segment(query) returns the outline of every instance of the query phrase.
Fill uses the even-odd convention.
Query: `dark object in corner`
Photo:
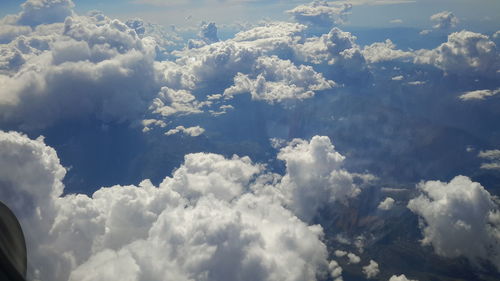
[[[20,225],[17,219],[10,209],[2,203],[0,201],[0,280],[4,281],[25,281],[27,268],[27,253],[25,239]]]

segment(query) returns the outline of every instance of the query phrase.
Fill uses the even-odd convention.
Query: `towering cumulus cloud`
[[[254,72],[259,74],[253,74],[254,78],[248,75],[239,73],[235,76],[234,81],[235,85],[225,90],[224,95],[227,97],[231,97],[236,94],[249,92],[254,100],[264,100],[270,103],[283,101],[289,99],[305,99],[314,96],[314,91],[329,89],[336,85],[333,81],[325,79],[322,74],[315,72],[312,67],[302,65],[297,67],[290,61],[286,60],[282,60],[275,56],[270,57],[261,57],[257,59]]]
[[[433,28],[438,29],[445,29],[443,30],[449,29],[455,27],[458,23],[458,19],[452,12],[446,11],[442,11],[444,12],[437,13],[433,15],[430,17],[431,21],[435,22],[436,23],[433,27]]]
[[[499,73],[497,71],[500,67],[500,59],[496,44],[486,35],[463,30],[463,31],[453,33],[448,36],[448,41],[444,43],[432,50],[421,50],[416,52],[417,55],[415,59],[415,63],[423,63],[432,64],[446,72],[453,74],[466,75],[481,75],[493,77],[498,77]]]
[[[21,25],[35,26],[41,24],[45,24],[59,22],[63,22],[66,17],[73,14],[73,10],[74,5],[71,0],[28,0],[21,5],[22,11],[17,17],[17,23]]]
[[[63,119],[71,119],[92,116],[105,121],[119,121],[135,119],[146,110],[152,98],[157,92],[153,62],[155,55],[155,42],[148,38],[140,39],[134,30],[117,20],[112,20],[98,13],[94,13],[89,16],[77,16],[67,17],[64,22],[45,26],[23,36],[18,37],[8,44],[4,45],[5,52],[0,52],[0,123],[12,124],[26,128],[43,128]],[[42,1],[35,1],[41,5],[50,5]]]
[[[329,3],[325,1],[318,1],[318,0],[305,5],[300,5],[286,12],[291,15],[292,15],[295,20],[301,23],[312,26],[321,27],[326,27],[328,28],[335,24],[340,24],[344,23],[349,12],[352,8],[352,4],[342,4],[334,5]]]
[[[314,216],[319,208],[330,202],[346,200],[359,194],[360,190],[358,186],[354,184],[353,180],[354,176],[342,168],[342,163],[345,158],[335,150],[328,137],[314,136],[310,142],[298,139],[291,142],[285,147],[283,147],[278,155],[278,159],[284,160],[286,164],[286,173],[279,187],[282,191],[287,202],[299,217],[308,220]]]
[[[432,245],[437,254],[447,257],[456,257],[463,256],[469,258],[472,262],[477,262],[481,259],[488,260],[498,268],[500,268],[500,218],[499,205],[495,202],[495,198],[478,183],[471,181],[467,176],[457,176],[448,183],[433,181],[422,183],[418,188],[424,193],[416,198],[409,201],[408,208],[423,218],[425,225],[422,230],[424,235],[423,245]]]
[[[60,164],[56,152],[44,144],[43,138],[32,140],[18,133],[0,132],[0,200],[7,203],[19,218],[29,241],[30,278],[42,280],[177,280],[315,280],[330,273],[327,250],[322,241],[323,231],[320,225],[309,225],[296,217],[292,211],[297,211],[301,217],[311,217],[319,204],[336,199],[340,200],[355,195],[359,190],[352,184],[352,176],[339,168],[344,157],[334,151],[328,137],[314,137],[310,143],[296,139],[280,152],[279,158],[286,161],[287,173],[281,181],[279,176],[265,173],[263,165],[255,164],[247,157],[233,157],[229,159],[219,155],[202,153],[186,155],[184,163],[156,188],[148,179],[136,186],[116,186],[98,189],[91,197],[84,195],[62,195],[65,170]],[[289,209],[263,188],[271,186],[292,205]],[[304,200],[296,197],[301,193],[308,193]]]

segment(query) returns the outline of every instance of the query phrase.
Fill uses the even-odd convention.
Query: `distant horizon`
[[[307,0],[283,1],[252,1],[237,3],[230,3],[236,0],[213,0],[212,2],[205,0],[200,0],[201,4],[188,4],[186,0],[179,0],[177,4],[166,4],[171,1],[137,0],[120,1],[116,0],[108,0],[103,2],[96,0],[75,0],[75,10],[82,15],[93,10],[98,10],[124,21],[133,18],[138,17],[149,22],[166,26],[174,25],[185,28],[189,27],[194,28],[204,21],[211,21],[225,25],[237,22],[246,22],[255,24],[259,21],[271,18],[286,21],[291,19],[284,12],[298,5],[312,2]],[[500,2],[493,0],[482,0],[474,2],[475,7],[473,12],[468,8],[469,2],[465,1],[445,0],[436,1],[426,0],[399,1],[395,0],[383,1],[379,0],[350,0],[345,1],[333,1],[329,3],[341,2],[354,3],[353,11],[344,26],[360,28],[379,28],[402,27],[430,28],[428,19],[432,15],[442,10],[452,10],[461,20],[459,27],[471,27],[478,32],[494,32],[500,28],[500,16],[496,11],[500,10]],[[7,0],[3,5],[7,8],[0,11],[0,17],[18,12],[23,0]],[[372,3],[377,1],[381,2],[377,4]],[[206,4],[202,2],[210,2]]]

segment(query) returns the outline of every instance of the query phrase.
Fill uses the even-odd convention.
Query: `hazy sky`
[[[113,0],[100,1],[96,0],[75,0],[76,10],[81,13],[91,10],[101,10],[106,14],[123,20],[134,17],[140,17],[151,22],[166,25],[173,25],[183,26],[198,25],[200,21],[214,21],[220,24],[248,21],[252,22],[268,18],[285,20],[289,17],[283,12],[300,4],[311,2],[302,0],[292,0],[288,1],[280,0],[263,1],[259,0],[132,0],[125,1]],[[450,10],[461,19],[461,24],[470,28],[492,31],[500,28],[500,1],[494,0],[441,0],[437,1],[427,0],[354,0],[350,1],[334,1],[338,2],[348,2],[355,5],[347,25],[365,27],[406,26],[424,28],[430,24],[428,20],[431,15],[443,10]],[[24,1],[20,0],[2,0],[0,16],[10,13],[15,13],[19,10],[18,6]],[[391,23],[390,20],[405,19],[401,22]]]

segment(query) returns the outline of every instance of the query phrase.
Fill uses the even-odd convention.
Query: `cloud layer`
[[[79,194],[62,195],[64,187],[61,181],[65,174],[55,151],[44,144],[43,138],[32,140],[18,133],[0,132],[0,164],[2,176],[0,199],[8,204],[20,219],[28,237],[32,278],[44,280],[105,280],[112,278],[127,280],[211,280],[314,280],[329,273],[326,247],[322,241],[323,231],[320,225],[309,225],[295,216],[295,210],[302,217],[311,217],[320,203],[351,197],[358,192],[348,172],[339,170],[343,157],[335,151],[327,137],[315,137],[309,142],[297,140],[282,149],[279,158],[286,161],[287,173],[282,177],[264,172],[264,166],[254,163],[247,157],[232,156],[231,160],[216,154],[199,153],[186,155],[184,162],[170,177],[166,177],[159,186],[154,186],[148,179],[135,186],[115,186],[98,189],[91,197]],[[304,200],[296,197],[299,191],[310,193]],[[353,256],[349,259],[359,263],[359,257]],[[269,187],[278,193],[269,193]],[[286,198],[287,205],[279,198]],[[322,183],[329,185],[327,190]]]
[[[477,263],[481,259],[489,261],[498,268],[500,268],[500,214],[494,197],[477,182],[473,182],[466,176],[457,176],[448,183],[437,181],[430,181],[420,184],[419,189],[423,192],[420,196],[409,201],[408,208],[422,218],[425,223],[422,229],[424,237],[422,241],[422,245],[432,245],[437,254],[447,257],[455,257],[464,256]]]

